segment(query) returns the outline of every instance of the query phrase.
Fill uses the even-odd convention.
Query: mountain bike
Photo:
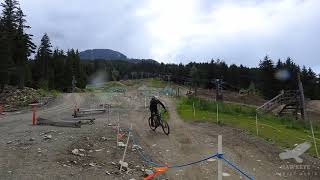
[[[149,117],[149,127],[154,131],[160,126],[162,127],[163,131],[166,135],[169,135],[170,131],[170,128],[167,122],[163,120],[162,115],[161,117],[161,113],[155,113],[150,116],[152,117]]]

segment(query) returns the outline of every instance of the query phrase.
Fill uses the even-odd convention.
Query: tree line
[[[187,64],[170,64],[158,63],[151,60],[139,60],[138,63],[131,63],[126,61],[120,60],[107,61],[103,60],[82,60],[81,62],[85,68],[85,73],[88,77],[92,76],[95,72],[102,71],[106,73],[110,80],[131,79],[135,79],[155,77],[161,77],[165,80],[194,87],[211,88],[215,88],[215,79],[221,79],[224,83],[224,87],[230,90],[238,91],[242,89],[253,89],[267,99],[269,99],[279,94],[281,90],[298,90],[298,84],[297,77],[299,73],[304,86],[305,94],[308,98],[315,99],[320,99],[320,90],[319,77],[311,68],[301,67],[293,62],[293,60],[289,57],[283,61],[279,59],[276,61],[271,60],[267,55],[264,58],[260,60],[259,67],[250,68],[242,65],[237,65],[233,64],[229,65],[219,59],[206,62],[191,62]]]
[[[6,84],[17,86],[21,88],[28,86],[37,88],[65,90],[70,87],[71,89],[73,76],[76,79],[78,88],[84,88],[86,84],[86,77],[83,72],[80,63],[79,51],[72,49],[65,51],[56,49],[52,52],[52,46],[48,35],[46,34],[42,37],[40,45],[36,49],[36,45],[32,42],[32,35],[27,33],[27,29],[32,28],[27,25],[26,16],[20,7],[18,0],[5,0],[1,3],[2,11],[0,18],[0,92]],[[32,57],[33,53],[36,56]]]
[[[297,89],[297,75],[300,74],[305,89],[305,93],[308,98],[315,99],[320,99],[319,77],[311,68],[301,67],[294,63],[290,57],[285,60],[272,60],[267,56],[260,60],[259,67],[250,68],[242,65],[228,64],[221,60],[217,59],[213,59],[207,62],[191,62],[187,64],[166,64],[147,59],[133,59],[132,61],[118,60],[80,60],[80,58],[78,50],[70,49],[66,51],[59,49],[53,49],[48,34],[44,34],[38,47],[32,42],[32,35],[27,33],[28,26],[25,15],[21,9],[17,0],[5,0],[1,3],[2,9],[0,20],[0,92],[6,84],[17,86],[22,89],[25,86],[47,89],[54,89],[62,91],[69,91],[72,87],[72,83],[75,79],[77,88],[85,88],[94,74],[98,72],[102,72],[106,73],[110,80],[133,79],[153,77],[158,77],[162,75],[163,79],[195,87],[211,88],[215,87],[214,79],[222,79],[224,86],[232,90],[249,89],[253,89],[268,99],[273,97],[278,94],[281,90],[292,90]]]

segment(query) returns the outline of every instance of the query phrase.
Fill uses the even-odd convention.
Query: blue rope
[[[251,177],[241,170],[235,165],[231,163],[231,162],[227,160],[223,157],[220,158],[222,159],[229,165],[235,169],[243,175],[247,177],[248,179],[253,180],[255,179],[252,177]]]
[[[179,168],[184,167],[195,164],[202,162],[207,160],[218,156],[220,154],[213,154],[209,156],[200,160],[184,164],[178,165],[170,166],[167,168]]]

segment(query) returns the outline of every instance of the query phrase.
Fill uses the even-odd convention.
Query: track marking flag
[[[152,178],[165,172],[168,170],[168,167],[157,167],[159,168],[154,168],[156,172],[152,174],[151,174],[144,178],[144,180],[151,180]]]

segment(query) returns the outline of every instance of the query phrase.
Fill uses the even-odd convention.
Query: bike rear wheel
[[[156,129],[156,127],[152,125],[154,125],[153,119],[154,118],[150,117],[148,123],[149,121],[149,126],[154,132]]]
[[[164,133],[167,135],[169,135],[170,131],[170,128],[167,122],[166,121],[162,121],[161,125]]]

